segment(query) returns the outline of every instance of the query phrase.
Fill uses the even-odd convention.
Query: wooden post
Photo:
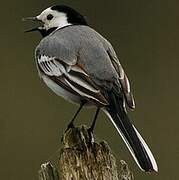
[[[82,126],[83,127],[74,127],[65,132],[62,138],[62,142],[63,146],[60,151],[59,156],[58,164],[58,168],[55,169],[49,162],[41,165],[41,169],[39,171],[39,180],[133,180],[133,174],[129,169],[126,163],[122,160],[121,160],[117,169],[115,158],[110,149],[108,145],[105,141],[98,143],[95,142],[91,143],[90,139],[89,134],[86,127]]]

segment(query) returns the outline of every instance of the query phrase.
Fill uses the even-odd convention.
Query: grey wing
[[[122,66],[119,61],[119,59],[118,59],[116,54],[111,44],[108,44],[107,49],[107,51],[111,61],[119,76],[119,80],[122,88],[122,90],[124,94],[125,99],[127,104],[130,109],[135,109],[135,104],[132,92],[131,91],[130,84],[127,76],[124,71]]]
[[[42,44],[40,43],[36,50],[36,60],[37,64],[40,74],[42,74],[48,76],[51,80],[71,93],[76,95],[80,97],[81,99],[85,99],[89,101],[94,102],[102,106],[107,105],[107,102],[103,95],[102,95],[100,91],[90,78],[88,74],[85,71],[78,63],[77,56],[75,50],[73,49],[68,48],[56,41],[51,40],[53,41],[42,41]]]

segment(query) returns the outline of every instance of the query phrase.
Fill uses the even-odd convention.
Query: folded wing
[[[88,75],[77,63],[76,61],[76,64],[68,64],[55,57],[49,57],[45,55],[38,55],[37,58],[37,65],[40,72],[47,76],[57,84],[62,87],[66,89],[68,91],[89,101],[96,103],[101,106],[107,105],[107,101],[93,82]]]
[[[119,61],[119,59],[118,59],[116,54],[111,45],[109,45],[107,51],[107,52],[114,67],[118,73],[119,77],[120,85],[121,83],[122,91],[123,93],[127,104],[130,109],[134,109],[135,108],[135,104],[134,100],[133,95],[130,88],[130,84],[126,74],[125,73],[122,66]]]

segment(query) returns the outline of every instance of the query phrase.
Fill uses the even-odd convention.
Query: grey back
[[[98,33],[90,27],[86,26],[81,26],[69,26],[58,30],[54,32],[50,35],[43,39],[41,41],[36,50],[36,56],[43,55],[50,57],[55,57],[61,60],[70,65],[77,63],[81,65],[84,69],[96,83],[100,86],[104,86],[104,88],[110,88],[107,86],[111,86],[111,83],[117,80],[119,76],[114,67],[108,54],[108,51],[113,48],[110,43]],[[116,56],[114,53],[110,56]]]

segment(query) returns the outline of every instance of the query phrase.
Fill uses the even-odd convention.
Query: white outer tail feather
[[[154,171],[158,172],[158,167],[154,157],[151,151],[146,143],[138,131],[133,124],[134,131],[135,130],[137,135],[139,138],[147,153],[151,161],[153,168]]]
[[[117,127],[112,118],[110,114],[104,109],[103,110],[109,118],[115,127],[125,143],[129,150],[132,156],[139,167],[142,171],[145,171],[140,165],[133,151],[133,150],[125,137],[118,127]],[[151,161],[152,166],[154,171],[157,172],[158,172],[158,167],[153,155],[152,154],[152,153],[148,146],[142,137],[137,130],[133,124],[134,131],[135,130],[138,137],[140,139],[141,143],[145,149]]]

